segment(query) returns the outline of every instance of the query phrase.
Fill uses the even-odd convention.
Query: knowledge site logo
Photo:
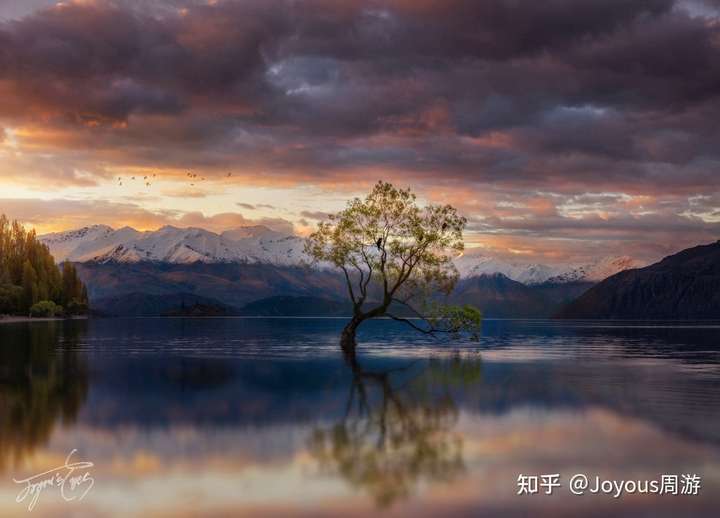
[[[701,487],[701,477],[696,474],[664,474],[655,479],[635,480],[628,480],[606,479],[599,476],[589,476],[582,473],[578,473],[569,478],[567,488],[572,495],[597,494],[610,495],[614,498],[619,498],[626,494],[683,495],[695,496],[699,494]],[[559,473],[552,474],[532,475],[520,474],[517,479],[518,490],[516,495],[532,495],[537,494],[552,495],[555,489],[564,487]]]

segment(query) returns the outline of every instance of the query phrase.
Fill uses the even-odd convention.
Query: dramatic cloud
[[[95,224],[104,224],[118,228],[126,225],[142,230],[158,228],[165,225],[172,225],[184,227],[199,227],[218,232],[229,229],[246,226],[263,225],[274,230],[290,234],[294,233],[293,224],[281,218],[247,218],[239,213],[223,213],[208,217],[199,212],[188,212],[165,210],[150,211],[134,203],[120,203],[101,201],[67,200],[55,199],[48,200],[29,199],[0,199],[0,213],[5,213],[10,219],[16,219],[37,229],[39,233],[55,230],[59,227],[70,228],[78,228],[87,224],[87,215],[91,213]]]
[[[0,178],[35,188],[45,185],[84,187],[103,186],[120,171],[157,170],[166,180],[180,182],[189,168],[225,185],[283,186],[291,197],[301,185],[358,192],[380,177],[412,186],[429,199],[461,204],[473,223],[474,240],[554,237],[562,249],[599,247],[606,239],[634,243],[648,255],[659,253],[657,239],[671,243],[716,238],[720,232],[718,193],[720,180],[720,4],[713,0],[357,0],[135,1],[14,2],[0,8],[0,129]],[[168,197],[204,198],[212,193],[177,185],[164,191]],[[304,227],[327,209],[318,199],[296,221]],[[243,209],[261,208],[255,200],[244,200]],[[203,221],[196,224],[219,225],[224,217]],[[626,200],[645,200],[642,210]]]
[[[303,218],[314,220],[323,220],[328,218],[328,213],[319,211],[301,211],[300,214]]]
[[[293,224],[288,221],[281,218],[263,218],[253,219],[247,218],[238,213],[223,213],[208,217],[199,212],[191,212],[184,215],[177,220],[177,224],[184,226],[190,226],[203,228],[216,231],[220,231],[239,227],[259,225],[265,226],[273,230],[285,233],[289,235],[294,233],[294,229]]]

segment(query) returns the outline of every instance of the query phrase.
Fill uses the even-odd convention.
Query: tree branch
[[[361,298],[358,301],[358,305],[362,304],[364,300],[364,294],[363,285],[364,273],[360,266],[357,263],[353,257],[352,259],[350,259],[351,264],[358,270],[360,277],[358,284],[360,291]]]
[[[364,245],[361,249],[361,253],[363,257],[368,268],[368,275],[364,285],[361,283],[362,294],[363,298],[363,303],[367,295],[367,289],[370,282],[372,278],[373,272],[373,268],[372,263],[369,258],[365,250]]]
[[[412,311],[416,316],[424,321],[430,325],[431,325],[426,316],[420,313],[420,312],[407,302],[403,300],[394,297],[390,300],[393,302],[396,302],[406,307]]]
[[[354,306],[358,306],[354,295],[354,291],[352,285],[348,272],[344,265],[340,265],[340,267],[344,273],[350,297],[352,301]]]
[[[430,243],[429,241],[424,245],[417,248],[408,258],[403,260],[403,267],[397,281],[396,282],[389,294],[392,299],[395,293],[400,287],[403,284],[408,280],[412,272],[419,261],[419,259],[414,262],[415,263],[410,263],[410,260],[421,252],[425,252]],[[404,268],[406,263],[408,265],[408,269],[403,276]]]
[[[387,312],[385,316],[391,319],[397,321],[402,322],[408,325],[418,331],[424,334],[431,335],[435,335],[433,334],[438,331],[431,327],[430,329],[424,329],[420,327],[415,324],[410,320],[406,318],[398,317],[388,313]]]

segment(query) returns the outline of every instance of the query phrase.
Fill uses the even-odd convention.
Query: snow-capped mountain
[[[562,273],[561,268],[554,268],[543,264],[523,263],[516,263],[506,262],[499,259],[483,255],[477,255],[471,248],[462,256],[454,261],[460,273],[461,277],[472,277],[500,273],[511,279],[524,284],[538,284],[543,282]]]
[[[166,226],[154,231],[141,232],[128,227],[115,230],[102,224],[77,230],[40,236],[40,240],[48,246],[52,254],[58,262],[69,260],[77,262],[124,262],[133,263],[144,261],[179,263],[205,262],[210,263],[232,262],[271,263],[277,265],[297,265],[305,260],[303,252],[304,240],[297,236],[288,236],[260,226],[239,228],[218,234],[199,228],[181,228]]]
[[[115,262],[136,263],[144,261],[188,264],[196,262],[213,263],[265,263],[280,266],[291,266],[310,262],[303,252],[304,239],[298,236],[286,235],[263,226],[249,226],[225,231],[220,234],[198,228],[181,228],[166,226],[154,231],[141,232],[129,227],[116,230],[102,224],[76,230],[40,236],[40,240],[46,244],[57,261],[71,260],[77,262]],[[562,283],[578,281],[598,281],[625,269],[639,267],[645,265],[629,257],[605,257],[590,263],[578,264],[548,265],[530,262],[510,262],[484,255],[482,249],[470,249],[454,262],[463,278],[500,273],[512,280],[528,285],[534,285],[546,282]]]
[[[582,280],[599,281],[611,276],[621,271],[646,266],[646,263],[641,262],[627,256],[621,256],[617,257],[607,257],[599,259],[593,262],[569,268],[560,274],[547,280],[553,282],[570,282]]]
[[[107,237],[116,231],[110,227],[105,225],[96,225],[88,227],[84,227],[80,229],[47,234],[38,237],[42,242],[47,245],[56,261],[60,262],[69,258],[73,260],[82,260],[74,258],[80,254],[74,253],[77,249],[84,246],[88,243],[93,243]]]
[[[250,226],[242,227],[222,232],[221,236],[231,240],[238,240],[250,238],[278,238],[287,237],[287,235],[273,230],[261,225],[256,225],[254,226]]]
[[[513,280],[528,285],[534,285],[546,282],[563,283],[581,281],[599,281],[623,270],[644,266],[646,264],[626,256],[601,258],[590,263],[549,265],[536,263],[510,262],[484,255],[480,250],[468,249],[466,253],[454,261],[462,277],[470,277],[500,273]]]

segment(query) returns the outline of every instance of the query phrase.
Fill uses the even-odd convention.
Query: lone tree
[[[405,323],[423,334],[449,333],[454,334],[466,331],[477,337],[481,319],[480,311],[471,306],[451,306],[440,303],[438,295],[451,293],[458,279],[458,273],[452,260],[464,250],[463,231],[467,222],[451,205],[429,205],[421,207],[417,204],[415,195],[408,189],[399,189],[386,182],[379,181],[365,199],[355,198],[349,202],[346,209],[322,222],[306,242],[305,251],[314,261],[333,265],[343,272],[353,309],[353,316],[342,331],[341,344],[345,352],[354,356],[357,328],[368,319],[386,317]]]

